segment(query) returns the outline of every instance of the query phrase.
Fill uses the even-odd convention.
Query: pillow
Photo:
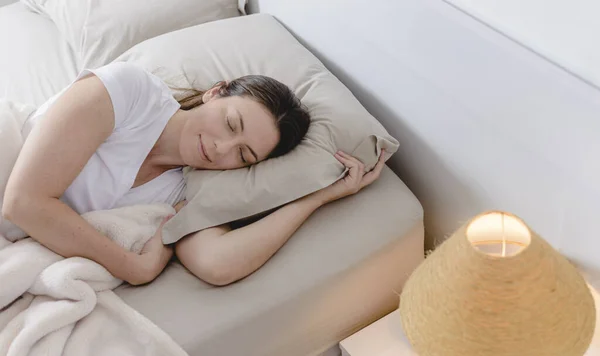
[[[29,11],[22,3],[15,3],[0,8],[0,48],[4,49],[4,54],[0,56],[0,96],[31,105],[39,106],[68,85],[76,78],[78,71],[75,58],[70,46],[60,34],[52,21]]]
[[[56,25],[76,53],[80,70],[85,68],[92,69],[109,63],[131,47],[147,39],[172,31],[207,22],[239,15],[237,0],[179,0],[173,1],[153,0],[20,0],[34,11],[49,17]]]
[[[190,233],[257,214],[277,207],[328,186],[344,175],[345,167],[332,156],[339,149],[355,156],[371,169],[377,161],[381,148],[386,148],[386,160],[398,147],[398,142],[388,134],[379,122],[366,111],[348,89],[326,69],[322,63],[298,42],[287,30],[268,14],[258,14],[208,23],[167,34],[141,43],[121,56],[118,60],[133,62],[160,77],[173,88],[190,88],[207,89],[220,80],[230,80],[249,74],[258,74],[270,76],[289,86],[310,110],[312,122],[306,137],[296,149],[284,156],[264,161],[250,167],[235,170],[219,171],[186,169],[185,177],[187,182],[186,197],[188,204],[164,226],[163,243],[172,243]],[[175,91],[176,97],[182,93]]]

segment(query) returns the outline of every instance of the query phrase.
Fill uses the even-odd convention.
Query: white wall
[[[600,88],[600,47],[598,43],[600,39],[600,0],[501,0],[445,0],[504,34],[528,47],[585,80]]]
[[[400,151],[392,159],[390,165],[424,204],[428,237],[440,241],[473,214],[489,209],[504,209],[518,214],[552,244],[572,259],[600,269],[600,173],[600,91],[566,71],[440,0],[375,0],[371,1],[321,0],[286,1],[274,0],[250,0],[250,10],[271,13],[324,62],[401,143]]]

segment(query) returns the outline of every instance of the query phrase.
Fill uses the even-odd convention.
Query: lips
[[[209,158],[204,147],[201,137],[201,135],[199,135],[199,139],[198,150],[200,153],[201,157],[209,162],[212,162]]]

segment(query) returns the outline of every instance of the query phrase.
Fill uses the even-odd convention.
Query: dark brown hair
[[[280,134],[280,139],[273,151],[267,157],[272,158],[281,156],[289,152],[299,144],[307,132],[311,121],[310,114],[293,92],[284,84],[270,77],[259,75],[249,75],[227,82],[219,82],[212,87],[219,87],[218,96],[223,97],[240,96],[250,98],[263,105],[274,117],[276,126]],[[191,94],[178,101],[182,110],[190,110],[203,104],[202,97],[205,92],[197,90],[190,90]]]

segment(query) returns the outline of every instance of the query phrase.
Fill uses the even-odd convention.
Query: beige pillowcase
[[[156,0],[20,0],[29,8],[50,18],[72,47],[78,59],[79,69],[93,69],[109,63],[121,54],[135,45],[147,39],[169,32],[211,21],[232,17],[239,16],[238,0],[176,0],[172,1]]]
[[[171,33],[141,43],[124,54],[117,60],[134,62],[159,76],[173,87],[193,87],[207,89],[220,80],[230,80],[247,74],[260,74],[270,76],[288,85],[309,109],[313,119],[306,138],[297,148],[285,156],[265,161],[248,168],[226,171],[186,170],[188,205],[166,224],[163,233],[163,243],[174,243],[187,234],[246,217],[277,207],[332,184],[343,175],[345,167],[332,156],[339,149],[356,156],[370,169],[377,161],[381,148],[386,148],[386,159],[398,149],[398,143],[362,106],[347,88],[326,69],[323,64],[306,49],[270,15],[260,14],[213,22]]]

